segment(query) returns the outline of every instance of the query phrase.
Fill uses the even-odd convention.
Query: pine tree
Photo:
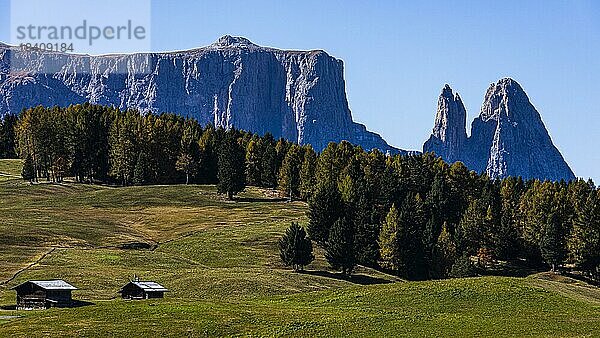
[[[263,139],[264,143],[264,150],[262,158],[261,167],[261,181],[264,187],[273,188],[277,186],[277,171],[279,166],[278,162],[277,153],[275,147],[271,134],[266,134]]]
[[[433,263],[431,277],[440,279],[448,277],[456,259],[456,249],[446,223],[444,223],[436,244],[433,251]]]
[[[15,127],[18,123],[18,119],[16,115],[12,114],[8,114],[1,118],[0,119],[0,158],[13,159],[18,157],[15,151],[16,147],[16,142]]]
[[[223,140],[219,154],[218,169],[218,176],[219,182],[217,186],[218,192],[226,194],[228,199],[232,200],[233,196],[245,189],[245,153],[240,144],[238,143],[235,131],[228,131],[224,140]]]
[[[386,160],[385,156],[382,152],[377,149],[375,149],[366,154],[364,161],[363,168],[365,183],[367,187],[367,191],[371,193],[377,193],[378,196],[382,188],[381,180],[385,170],[386,166]]]
[[[482,193],[479,199],[479,202],[482,208],[485,208],[485,217],[484,222],[480,228],[480,249],[491,259],[498,258],[499,254],[500,248],[504,246],[504,238],[499,238],[502,233],[501,215],[502,207],[502,202],[500,194],[500,188],[499,181],[491,180],[485,180]]]
[[[123,115],[112,122],[109,138],[110,158],[110,173],[115,179],[120,180],[122,185],[125,186],[131,183],[135,167],[139,154],[136,150],[136,137],[135,132],[137,128],[136,121],[132,113],[124,113]]]
[[[345,275],[350,275],[353,271],[356,264],[356,258],[354,248],[354,225],[345,217],[341,217],[335,222],[331,228],[328,239],[325,246],[325,258],[333,269],[340,270]]]
[[[196,166],[197,162],[193,159],[191,155],[187,153],[182,153],[178,158],[176,164],[176,170],[185,174],[186,178],[185,184],[188,185],[190,181],[190,176],[194,175],[196,170]]]
[[[570,233],[574,210],[569,204],[566,184],[562,183],[533,181],[530,185],[530,189],[522,196],[519,209],[521,217],[520,229],[526,256],[530,263],[539,264],[544,262],[555,268],[565,259],[566,237]]]
[[[431,188],[427,195],[425,203],[428,218],[423,237],[423,243],[425,254],[425,260],[429,270],[433,269],[435,264],[434,251],[444,224],[448,226],[449,220],[454,218],[451,211],[450,193],[443,175],[438,173],[433,180]],[[452,229],[455,228],[453,223]]]
[[[307,146],[305,149],[300,173],[300,198],[304,200],[308,200],[312,195],[317,184],[316,178],[317,162],[317,156],[315,152],[311,146]]]
[[[338,180],[338,185],[344,202],[350,204],[356,204],[360,196],[364,194],[365,188],[364,175],[359,158],[355,156],[350,159],[340,174]]]
[[[477,270],[475,266],[472,261],[470,255],[464,254],[458,258],[453,265],[449,274],[449,277],[454,278],[462,278],[473,277],[477,276]]]
[[[517,226],[514,217],[514,212],[504,210],[500,217],[499,228],[493,229],[493,234],[490,234],[492,238],[493,244],[492,250],[497,258],[505,260],[514,260],[518,257],[520,250],[519,236]]]
[[[428,193],[425,202],[427,209],[429,209],[431,214],[435,216],[436,223],[434,229],[434,233],[438,234],[441,230],[442,225],[445,219],[451,219],[452,213],[450,210],[452,205],[448,188],[444,178],[441,174],[437,174],[432,183],[431,188]]]
[[[380,226],[379,225],[366,222],[356,224],[355,245],[356,259],[359,264],[371,267],[377,267],[377,262],[378,264],[380,250],[378,242],[378,238],[380,230]]]
[[[286,231],[286,232],[280,240],[279,243],[280,256],[285,266],[291,266],[296,271],[302,271],[304,267],[311,263],[314,259],[312,244],[310,240],[306,236],[304,229],[293,221],[291,225]]]
[[[383,219],[391,206],[393,202],[403,201],[407,191],[406,181],[400,178],[399,171],[395,166],[396,164],[395,158],[388,157],[380,179],[380,189],[373,192],[375,195],[374,199],[376,204],[380,206],[381,219]]]
[[[461,254],[465,254],[469,256],[476,254],[481,247],[484,228],[486,223],[487,211],[479,200],[475,200],[470,203],[463,216],[457,228],[456,241],[457,251]]]
[[[341,168],[338,167],[336,156],[337,149],[338,145],[334,142],[330,142],[324,150],[320,154],[317,161],[317,167],[316,176],[318,184],[329,184],[337,181]]]
[[[592,276],[596,280],[600,280],[600,191],[592,190],[587,195],[587,197],[580,207],[575,221],[575,225],[571,239],[572,255],[577,266],[583,271]]]
[[[134,173],[132,183],[139,186],[149,184],[151,180],[150,176],[149,165],[148,157],[145,152],[140,152],[138,156],[134,170]]]
[[[33,162],[31,155],[28,154],[23,163],[22,174],[22,178],[25,180],[29,181],[30,183],[34,180],[36,176],[35,174],[35,170]]]
[[[423,207],[423,202],[418,194],[409,193],[398,211],[393,205],[387,216],[382,228],[379,239],[382,266],[395,271],[399,276],[403,276],[410,279],[426,279],[427,269],[424,254],[424,250],[422,238],[425,227],[425,217]]]
[[[553,205],[555,194],[555,189],[552,182],[540,182],[536,180],[532,183],[530,188],[524,193],[519,204],[519,212],[522,217],[519,225],[520,235],[523,245],[523,253],[528,261],[533,264],[541,264],[543,260],[540,250],[541,237],[545,230],[545,226],[549,220],[548,215],[549,211],[553,210]]]
[[[541,236],[540,249],[542,257],[547,264],[550,265],[552,272],[556,271],[558,265],[562,263],[566,256],[566,239],[562,230],[563,224],[562,226],[560,217],[556,212],[552,212],[548,217],[548,220],[544,226],[543,232]]]
[[[222,134],[222,130],[216,130],[212,125],[208,125],[202,134],[200,138],[199,144],[201,156],[198,174],[201,182],[207,184],[213,184],[218,183],[218,152],[220,140],[219,136]]]
[[[501,200],[501,212],[499,228],[495,230],[493,251],[498,258],[508,260],[516,259],[519,256],[521,244],[519,240],[518,224],[520,218],[519,209],[519,201],[522,195],[524,188],[522,179],[510,177],[502,181],[500,190]]]
[[[309,222],[307,228],[307,232],[310,238],[322,246],[327,242],[330,230],[334,223],[343,215],[345,207],[340,193],[336,184],[331,182],[319,185],[315,193],[309,201],[308,214]]]
[[[462,162],[456,162],[450,166],[448,176],[448,181],[451,197],[450,196],[452,202],[450,206],[451,214],[450,222],[456,224],[460,222],[462,215],[469,205],[469,201],[475,197],[476,189],[472,188],[474,187],[477,176],[474,172],[470,171]]]
[[[355,199],[351,204],[352,211],[351,215],[354,221],[356,229],[355,240],[357,262],[362,265],[373,267],[377,267],[378,263],[380,250],[378,242],[380,227],[379,220],[375,219],[373,207],[365,187],[361,185],[357,190]]]
[[[276,156],[276,167],[274,173],[275,171],[276,178],[279,173],[281,168],[281,166],[288,151],[291,145],[288,141],[283,138],[281,138],[276,142],[275,146]]]
[[[199,132],[197,129],[197,125],[188,123],[184,129],[181,141],[180,149],[176,164],[176,170],[185,174],[186,178],[186,185],[190,184],[190,178],[196,175],[200,166],[201,153],[199,143]]]
[[[400,256],[399,273],[412,280],[418,280],[426,278],[427,272],[426,262],[424,257],[423,236],[425,225],[425,219],[424,204],[419,194],[409,193],[406,198],[399,212],[398,232],[398,241]]]
[[[254,186],[262,186],[261,169],[262,155],[262,143],[258,137],[253,137],[248,143],[246,150],[246,170],[247,184]]]
[[[113,118],[115,111],[111,106],[109,108],[87,104],[79,107],[79,111],[82,116],[86,116],[85,122],[80,133],[82,136],[82,151],[84,159],[82,167],[83,174],[87,176],[90,181],[100,180],[106,182],[109,176],[109,142],[110,122]]]
[[[375,267],[379,258],[379,246],[377,242],[379,234],[379,219],[374,219],[373,205],[369,198],[368,187],[364,178],[364,173],[361,163],[361,156],[357,154],[351,158],[340,174],[340,178],[338,185],[345,208],[345,217],[354,224],[355,234],[355,254],[357,262],[362,265]]]

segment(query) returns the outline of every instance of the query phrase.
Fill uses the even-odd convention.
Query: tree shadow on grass
[[[95,305],[95,303],[87,301],[77,300],[73,300],[71,306],[68,307],[73,308],[77,308],[82,307]]]
[[[233,201],[238,202],[260,203],[279,203],[284,202],[289,200],[285,198],[267,198],[247,197],[235,197]]]
[[[60,308],[78,308],[82,307],[95,305],[95,303],[87,301],[77,300],[73,300],[71,304],[68,306],[60,306]],[[4,305],[0,306],[0,310],[8,311],[12,311],[17,310],[17,306],[14,304],[10,304],[12,305]]]
[[[500,261],[490,265],[482,267],[477,267],[478,273],[485,276],[488,275],[492,276],[515,277],[525,277],[542,272],[546,271],[548,270],[544,267],[534,265],[530,265],[523,261],[519,260],[513,260],[504,262]]]
[[[600,280],[596,280],[591,278],[591,277],[584,275],[580,273],[576,273],[569,271],[565,271],[561,273],[565,276],[581,282],[583,282],[596,287],[600,287]]]
[[[370,276],[366,275],[358,274],[346,275],[339,273],[335,273],[327,271],[315,270],[305,271],[299,272],[307,275],[323,277],[329,278],[346,281],[354,284],[361,285],[365,285],[386,284],[393,283],[393,281],[387,279]]]

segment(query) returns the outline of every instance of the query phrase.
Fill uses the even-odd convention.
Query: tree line
[[[387,156],[376,150],[367,152],[346,142],[338,144],[332,143],[318,156],[315,189],[310,192],[306,236],[325,249],[325,257],[332,267],[347,274],[352,272],[357,264],[384,269],[406,279],[417,280],[470,276],[483,269],[495,271],[513,263],[530,268],[575,269],[598,281],[600,277],[600,191],[592,181],[551,182],[510,177],[502,180],[492,180],[486,175],[469,171],[460,161],[451,165],[429,153],[409,156]],[[280,244],[282,250],[291,246],[288,233]],[[303,235],[290,228],[296,238]]]
[[[233,129],[227,130],[209,125],[204,127],[195,120],[173,114],[145,115],[133,110],[123,111],[110,107],[86,104],[62,108],[58,107],[46,108],[41,106],[23,111],[14,124],[13,147],[24,161],[23,178],[32,181],[42,180],[60,182],[66,177],[72,177],[79,182],[114,184],[125,186],[133,185],[190,183],[207,184],[217,184],[220,191],[232,198],[247,185],[269,188],[277,188],[287,193],[291,198],[305,198],[314,184],[314,171],[317,155],[310,146],[299,146],[283,139],[276,140],[270,133],[263,136]]]
[[[600,276],[600,193],[592,181],[544,182],[514,178],[495,180],[469,170],[460,162],[450,165],[432,154],[389,156],[377,150],[366,151],[347,142],[331,143],[321,152],[267,134],[262,136],[243,131],[202,126],[196,120],[171,114],[145,115],[135,111],[86,104],[60,108],[37,107],[23,111],[18,118],[11,116],[4,118],[0,130],[0,145],[3,156],[19,155],[24,161],[23,178],[32,181],[46,180],[59,182],[69,176],[80,182],[126,185],[199,183],[216,184],[220,192],[232,198],[248,185],[277,189],[288,198],[308,200],[308,223],[305,228],[296,224],[280,242],[282,260],[299,270],[312,259],[312,245],[305,244],[307,240],[325,249],[325,257],[332,267],[347,274],[351,274],[357,264],[383,269],[409,279],[430,279],[470,275],[476,267],[493,267],[499,262],[523,262],[532,267],[575,268],[598,280]]]
[[[17,116],[13,114],[9,114],[0,119],[0,159],[13,159],[17,158],[15,142],[15,127],[18,120]]]

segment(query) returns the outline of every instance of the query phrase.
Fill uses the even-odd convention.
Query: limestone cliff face
[[[466,145],[467,140],[466,125],[466,121],[467,115],[466,110],[458,93],[454,94],[450,86],[446,84],[438,100],[436,117],[434,130],[429,140],[425,143],[424,148],[442,157],[447,161],[452,162],[458,161],[464,157],[462,153]]]
[[[377,134],[367,131],[364,126],[353,122],[346,95],[342,61],[334,58],[323,51],[287,51],[257,46],[245,38],[225,36],[210,46],[181,52],[96,56],[33,52],[25,52],[0,44],[0,115],[38,105],[59,106],[88,102],[95,104],[110,105],[123,109],[134,108],[146,113],[171,112],[195,118],[204,124],[211,123],[218,127],[234,127],[262,134],[267,132],[303,144],[310,144],[319,151],[331,141],[347,140],[368,149],[377,148],[383,151],[401,151],[390,146]]]
[[[472,123],[471,135],[468,139],[441,137],[452,133],[458,129],[461,136],[465,121],[453,120],[453,124],[444,123],[444,115],[451,116],[444,105],[438,107],[438,115],[443,118],[436,118],[436,126],[430,140],[425,143],[423,150],[434,152],[449,162],[462,161],[471,169],[480,172],[486,172],[491,178],[501,178],[511,176],[555,180],[573,180],[575,176],[552,141],[539,114],[520,85],[512,79],[505,78],[490,86],[486,93],[480,115]]]

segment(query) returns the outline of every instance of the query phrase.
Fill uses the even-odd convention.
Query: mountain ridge
[[[258,46],[245,38],[225,35],[209,46],[183,51],[103,55],[97,56],[53,52],[25,51],[13,46],[0,48],[0,115],[19,112],[23,109],[39,105],[62,106],[86,102],[113,106],[123,109],[136,109],[145,113],[173,112],[185,116],[195,118],[203,124],[213,123],[217,127],[233,127],[263,134],[267,132],[301,144],[310,144],[319,151],[330,142],[348,141],[369,150],[376,148],[384,152],[409,153],[390,145],[378,134],[368,131],[364,125],[354,122],[348,103],[342,60],[333,57],[323,50],[293,51]]]
[[[485,172],[492,178],[502,178],[510,176],[521,176],[525,178],[549,179],[557,181],[563,179],[568,181],[575,179],[575,175],[552,140],[538,112],[519,83],[511,78],[503,78],[489,86],[486,92],[480,114],[472,121],[470,137],[455,130],[464,130],[466,123],[466,110],[457,118],[451,118],[455,113],[451,106],[438,104],[434,129],[429,139],[423,146],[423,152],[433,152],[449,162],[461,161],[469,168],[478,172]],[[447,91],[452,91],[447,84],[441,92],[439,102],[448,101]],[[450,139],[443,138],[447,133],[460,135]],[[451,124],[441,123],[448,119],[452,120]]]
[[[310,144],[318,151],[324,149],[328,143],[345,140],[369,150],[377,148],[385,153],[415,154],[419,152],[402,150],[388,144],[379,134],[367,130],[365,125],[354,121],[348,104],[343,62],[322,50],[286,50],[256,45],[246,38],[225,35],[210,45],[188,50],[151,53],[117,54],[95,56],[54,52],[24,51],[17,47],[0,44],[0,114],[13,113],[35,106],[63,106],[87,102],[150,113],[172,112],[197,119],[201,123],[227,128],[234,127],[262,134],[268,132],[300,144]],[[498,178],[509,176],[557,180],[575,177],[559,150],[555,147],[538,111],[533,106],[522,87],[513,79],[503,78],[488,88],[479,116],[472,121],[470,137],[467,133],[467,113],[459,94],[446,84],[438,100],[435,125],[430,137],[423,146],[423,152],[434,152],[450,163],[461,161],[471,169]]]

